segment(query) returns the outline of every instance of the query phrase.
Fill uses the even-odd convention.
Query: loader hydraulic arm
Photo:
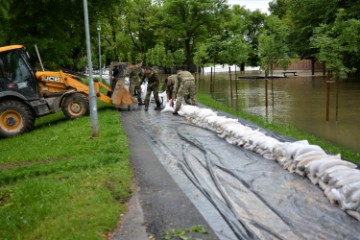
[[[88,98],[89,94],[89,89],[88,85],[86,85],[82,79],[86,79],[86,76],[81,74],[74,74],[73,72],[65,71],[54,72],[46,71],[39,71],[41,72],[36,72],[36,76],[39,81],[40,91],[41,94],[46,97],[57,94],[69,91],[69,90],[73,90],[85,94]],[[102,83],[98,81],[94,81],[94,86],[96,93],[97,98],[102,101],[108,103],[112,104],[111,98],[104,94],[100,90],[101,88],[107,91],[112,91],[109,87]]]

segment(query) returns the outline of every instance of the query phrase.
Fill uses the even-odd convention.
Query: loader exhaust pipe
[[[43,72],[45,71],[43,65],[40,54],[38,50],[38,48],[36,44],[34,44],[34,46],[38,59],[40,63],[41,68]]]

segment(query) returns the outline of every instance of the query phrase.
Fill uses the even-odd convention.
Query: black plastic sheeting
[[[256,153],[231,145],[211,131],[193,125],[180,116],[174,116],[169,112],[162,113],[150,109],[147,113],[142,109],[133,111],[123,112],[122,117],[125,123],[134,124],[148,142],[161,163],[211,226],[220,239],[360,239],[360,223],[335,206],[331,205],[319,187],[311,183],[308,179],[284,170],[275,162],[264,158]],[[266,131],[266,134],[281,140],[290,140]],[[238,119],[241,123],[252,127],[256,126],[244,120]]]

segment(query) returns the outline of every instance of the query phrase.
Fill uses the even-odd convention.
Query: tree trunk
[[[311,65],[312,75],[315,75],[315,61],[317,61],[313,58],[311,58]]]
[[[185,52],[186,62],[186,66],[187,70],[191,71],[190,70],[190,69],[192,62],[191,53],[190,40],[188,39],[186,40],[185,41]]]
[[[245,71],[245,63],[241,63],[240,67],[240,71],[243,72]]]

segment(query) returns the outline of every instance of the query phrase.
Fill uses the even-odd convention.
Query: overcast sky
[[[272,1],[273,0],[227,0],[228,4],[231,5],[239,5],[251,10],[252,11],[259,10],[264,13],[268,13],[268,3]]]

